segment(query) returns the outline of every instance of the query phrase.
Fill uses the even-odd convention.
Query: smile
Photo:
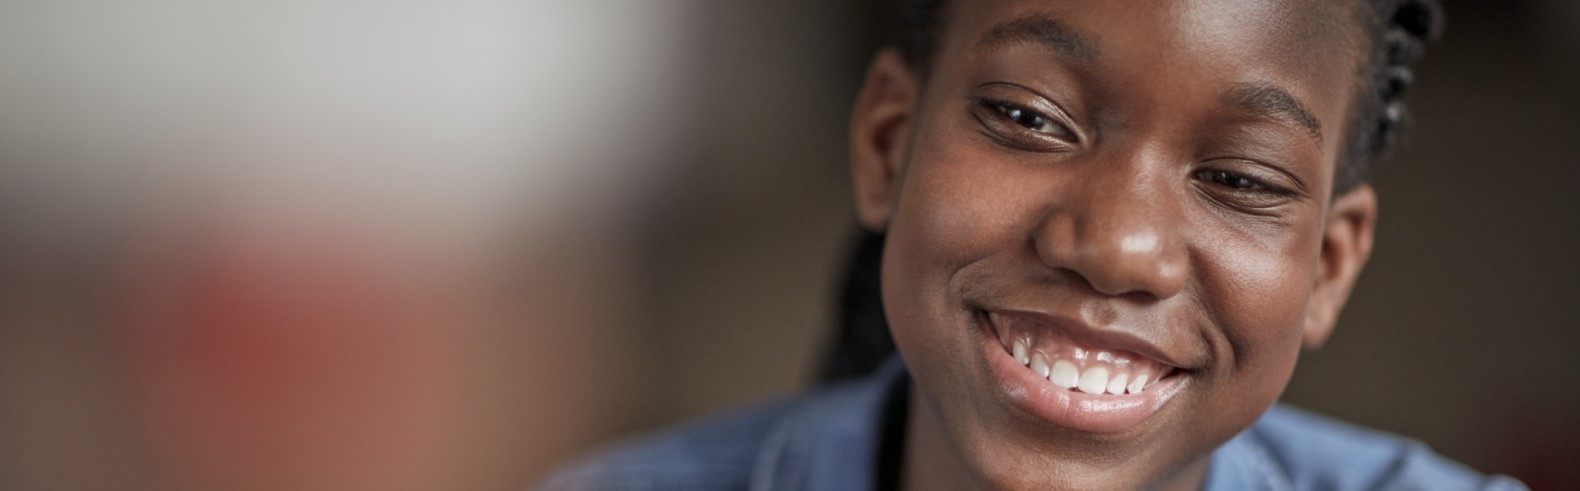
[[[1137,351],[1155,351],[1141,341],[1095,333],[1031,316],[980,310],[976,317],[984,332],[983,342],[990,369],[1004,387],[1007,395],[1039,418],[1063,427],[1092,432],[1117,432],[1141,423],[1159,410],[1183,388],[1183,370]]]
[[[1139,394],[1172,372],[1172,367],[1125,350],[1097,348],[1076,343],[1058,331],[1052,330],[1026,318],[989,313],[988,318],[1003,348],[1020,364],[1056,386],[1089,394]]]

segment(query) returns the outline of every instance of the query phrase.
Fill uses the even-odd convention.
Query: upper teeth
[[[1001,343],[1016,362],[1030,369],[1038,376],[1060,387],[1092,394],[1135,394],[1141,392],[1169,373],[1170,367],[1156,360],[1128,351],[1088,346],[1070,339],[1055,329],[1049,329],[1025,318],[988,313],[988,316]]]
[[[1036,353],[1030,356],[1031,361],[1027,366],[1041,377],[1048,379],[1051,383],[1067,389],[1073,389],[1092,394],[1110,394],[1139,393],[1149,386],[1149,377],[1146,373],[1138,374],[1132,381],[1129,374],[1122,372],[1111,374],[1110,369],[1103,366],[1091,366],[1082,371],[1072,362],[1065,360],[1056,361],[1050,366],[1042,353]]]
[[[1107,369],[1099,366],[1089,368],[1081,374],[1077,387],[1083,392],[1095,394],[1100,394],[1106,391],[1109,377]]]
[[[1051,382],[1063,388],[1073,388],[1077,386],[1080,378],[1079,370],[1073,363],[1063,360],[1059,360],[1055,365],[1049,377],[1048,377]]]
[[[1050,374],[1050,366],[1047,361],[1046,356],[1041,353],[1037,353],[1031,356],[1032,360],[1028,367],[1041,378],[1048,378]]]
[[[1127,390],[1131,393],[1140,393],[1144,387],[1148,385],[1147,374],[1138,375],[1127,387]]]
[[[1110,378],[1106,388],[1106,392],[1113,394],[1123,394],[1127,387],[1127,379],[1128,375],[1124,373],[1118,373]]]
[[[1028,344],[1022,341],[1016,341],[1012,350],[1012,355],[1016,361],[1057,386],[1092,394],[1133,394],[1140,393],[1156,381],[1148,372],[1148,368],[1138,367],[1139,363],[1128,363],[1124,365],[1114,365],[1088,360],[1089,366],[1083,370],[1070,360],[1062,359],[1056,360],[1041,351],[1032,351]]]

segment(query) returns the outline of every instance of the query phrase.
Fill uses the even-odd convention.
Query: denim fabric
[[[868,379],[745,410],[726,417],[661,433],[613,450],[556,474],[540,487],[545,490],[652,491],[677,490],[791,490],[875,490],[883,402],[907,377],[903,365],[894,359]],[[1485,476],[1435,454],[1418,442],[1347,425],[1284,406],[1275,406],[1252,426],[1214,451],[1204,491],[1256,490],[1522,490],[1526,487],[1511,478]]]

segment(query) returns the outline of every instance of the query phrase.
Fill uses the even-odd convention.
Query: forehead
[[[962,0],[950,3],[942,34],[940,58],[955,56],[978,60],[997,52],[1034,45],[1046,48],[1061,67],[1076,66],[1081,74],[1095,81],[1093,89],[1113,92],[1114,99],[1137,105],[1154,105],[1188,98],[1220,100],[1240,86],[1272,86],[1286,92],[1319,121],[1325,141],[1339,143],[1357,84],[1357,77],[1364,51],[1360,13],[1352,1],[1302,0]],[[1058,32],[1033,29],[1015,33],[1015,24],[1028,25],[1043,19]]]
[[[948,3],[946,14],[950,34],[981,32],[1000,22],[1033,16],[1049,17],[1075,28],[1084,36],[1113,44],[1112,50],[1122,51],[1126,42],[1146,42],[1146,48],[1164,47],[1204,54],[1239,54],[1257,56],[1255,61],[1286,65],[1291,69],[1308,68],[1311,73],[1323,72],[1309,62],[1326,61],[1322,65],[1353,62],[1361,52],[1362,16],[1355,0],[958,0]]]

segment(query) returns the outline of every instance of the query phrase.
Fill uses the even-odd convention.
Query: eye
[[[1077,136],[1066,123],[1045,111],[1034,109],[1028,105],[997,98],[980,98],[975,101],[973,112],[987,134],[1004,145],[1023,150],[1043,152],[1067,151],[1075,148],[1079,141]]]
[[[1004,116],[1016,124],[1034,131],[1045,132],[1051,132],[1054,125],[1052,121],[1030,110],[1012,104],[999,102],[995,104],[995,108]]]
[[[1247,176],[1224,170],[1205,169],[1196,172],[1195,177],[1201,180],[1211,182],[1232,189],[1240,191],[1273,191],[1271,187],[1257,180]]]
[[[1241,171],[1236,167],[1227,170],[1224,166],[1248,166],[1240,161],[1224,161],[1222,166],[1197,170],[1192,173],[1192,177],[1203,184],[1202,191],[1218,203],[1236,209],[1252,213],[1265,213],[1299,199],[1303,194],[1287,186],[1276,173],[1254,170]]]

